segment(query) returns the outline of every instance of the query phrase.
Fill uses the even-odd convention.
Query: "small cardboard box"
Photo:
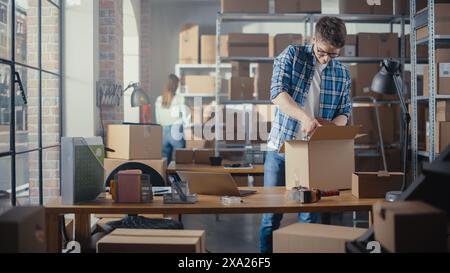
[[[162,159],[162,127],[157,125],[109,125],[107,131],[107,147],[116,151],[112,152],[107,152],[107,158],[113,158],[130,160],[145,159],[147,160],[152,159]]]
[[[233,62],[231,63],[232,67],[232,77],[249,77],[250,75],[250,62]]]
[[[198,64],[199,60],[200,36],[200,32],[199,25],[193,24],[186,24],[182,26],[179,36],[179,64]]]
[[[355,171],[354,140],[359,133],[360,127],[353,127],[326,126],[317,128],[308,141],[299,140],[287,141],[280,151],[285,153],[286,161],[286,189],[291,190],[295,187],[303,186],[311,189],[332,190],[351,189],[352,181],[352,175]]]
[[[224,36],[222,46],[223,44],[223,51],[221,50],[222,57],[269,57],[269,34],[252,34],[236,33],[232,33]]]
[[[244,77],[232,77],[230,81],[228,93],[229,93],[229,99],[232,100],[250,100],[254,98],[254,78]]]
[[[191,94],[211,94],[211,95],[215,94],[215,91],[216,79],[214,76],[202,75],[186,75],[185,78],[185,83],[186,93]]]
[[[279,55],[290,45],[302,45],[303,43],[303,36],[300,34],[278,34],[274,36],[274,40],[273,49],[275,51],[270,54],[275,57]]]
[[[216,60],[216,36],[214,35],[202,35],[201,38],[201,54],[200,56],[201,60],[201,64],[215,64]]]
[[[270,92],[272,80],[273,68],[273,64],[271,63],[260,63],[256,65],[255,86],[255,92],[259,100],[270,100]]]
[[[355,197],[360,198],[384,198],[387,192],[392,191],[397,191],[401,190],[403,178],[403,173],[388,173],[388,176],[383,175],[385,174],[374,172],[368,172],[364,173],[360,172],[361,173],[354,173],[352,183],[352,193]]]
[[[339,0],[339,13],[342,14],[380,14],[393,15],[393,1],[391,0],[370,1],[364,0]]]
[[[276,0],[275,3],[275,13],[321,13],[321,1],[313,0]]]
[[[416,201],[410,202],[396,202],[392,203],[382,202],[378,203],[373,206],[375,240],[379,242],[387,251],[395,253],[407,253],[418,252],[422,253],[431,252],[447,252],[447,218],[445,212],[422,202]]]
[[[192,164],[194,161],[194,150],[192,149],[176,149],[175,154],[175,160],[177,164]]]
[[[437,104],[436,117],[437,121],[441,122],[450,121],[450,102],[448,101],[438,101]]]
[[[399,39],[397,33],[358,33],[358,57],[384,57],[399,58]]]
[[[215,153],[213,149],[195,149],[194,152],[194,160],[195,164],[210,164],[210,157],[213,157]]]
[[[269,13],[269,0],[248,0],[244,1],[238,0],[221,0],[221,12],[224,13]]]
[[[106,158],[104,159],[105,179],[107,179],[114,170],[122,165],[126,164],[127,163],[140,163],[145,165],[155,170],[156,171],[163,177],[164,181],[168,181],[166,179],[167,163],[166,159],[148,160],[129,160],[119,159]],[[111,178],[114,179],[114,177]]]
[[[341,56],[344,57],[356,57],[357,55],[357,35],[352,35],[348,34],[346,38],[346,44],[342,50],[341,51]]]
[[[133,229],[117,229],[100,240],[97,244],[97,252],[100,253],[202,253],[206,252],[205,241],[205,232],[198,230],[165,230],[149,229],[143,230]]]
[[[274,231],[273,236],[273,249],[274,253],[345,253],[345,243],[348,241],[352,241],[362,236],[362,235],[368,231],[365,229],[326,225],[316,224],[311,224],[297,223]]]
[[[352,97],[369,96],[375,97],[377,99],[381,98],[381,95],[371,91],[371,87],[372,81],[374,76],[379,72],[380,68],[378,64],[353,64],[349,66],[352,82]]]

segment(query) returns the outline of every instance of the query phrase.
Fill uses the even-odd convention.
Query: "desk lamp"
[[[140,119],[142,123],[150,123],[150,100],[148,96],[144,91],[139,85],[138,83],[132,83],[128,85],[128,87],[122,92],[124,93],[131,88],[133,88],[133,90],[131,96],[131,106],[134,107],[142,107],[142,111],[140,114]]]
[[[404,124],[403,129],[404,129],[402,143],[402,170],[404,174],[401,191],[389,192],[386,195],[386,200],[393,202],[397,200],[404,190],[405,192],[407,185],[406,181],[407,171],[407,162],[408,158],[407,154],[409,137],[409,130],[411,118],[403,95],[403,83],[400,76],[401,72],[401,65],[398,60],[386,59],[381,62],[381,68],[380,70],[373,79],[371,87],[372,91],[381,94],[391,95],[396,94],[399,98],[401,107],[403,123]]]

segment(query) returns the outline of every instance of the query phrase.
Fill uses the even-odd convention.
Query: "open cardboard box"
[[[324,126],[316,129],[308,140],[300,140],[286,141],[281,150],[286,156],[286,189],[291,190],[295,187],[303,186],[311,189],[330,190],[336,190],[351,189],[352,181],[352,175],[355,171],[354,139],[358,137],[360,126],[349,126],[345,127],[333,126]]]

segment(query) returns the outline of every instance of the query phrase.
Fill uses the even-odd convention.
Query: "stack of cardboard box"
[[[210,157],[214,157],[214,149],[198,148],[187,148],[183,149],[177,149],[175,153],[175,159],[177,164],[202,164],[200,165],[210,164]]]
[[[166,159],[162,158],[162,127],[155,125],[109,125],[107,131],[107,144],[106,146],[114,151],[107,152],[107,157],[104,161],[105,175],[105,179],[118,167],[129,162],[136,162],[141,163],[150,167],[157,171],[166,182],[166,172],[167,164]]]
[[[232,62],[232,76],[229,82],[228,89],[229,96],[230,100],[250,100],[254,98],[254,78],[250,77],[250,62]]]

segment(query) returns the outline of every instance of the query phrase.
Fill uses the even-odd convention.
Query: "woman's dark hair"
[[[179,79],[176,75],[172,74],[170,74],[168,78],[168,81],[164,91],[163,90],[162,99],[162,106],[166,108],[168,108],[171,106],[172,100],[175,96],[179,85]]]
[[[330,17],[326,16],[328,17],[323,17],[317,22],[316,27],[316,37],[317,39],[326,43],[336,48],[343,48],[345,45],[347,33],[346,27],[344,21],[336,17]]]

